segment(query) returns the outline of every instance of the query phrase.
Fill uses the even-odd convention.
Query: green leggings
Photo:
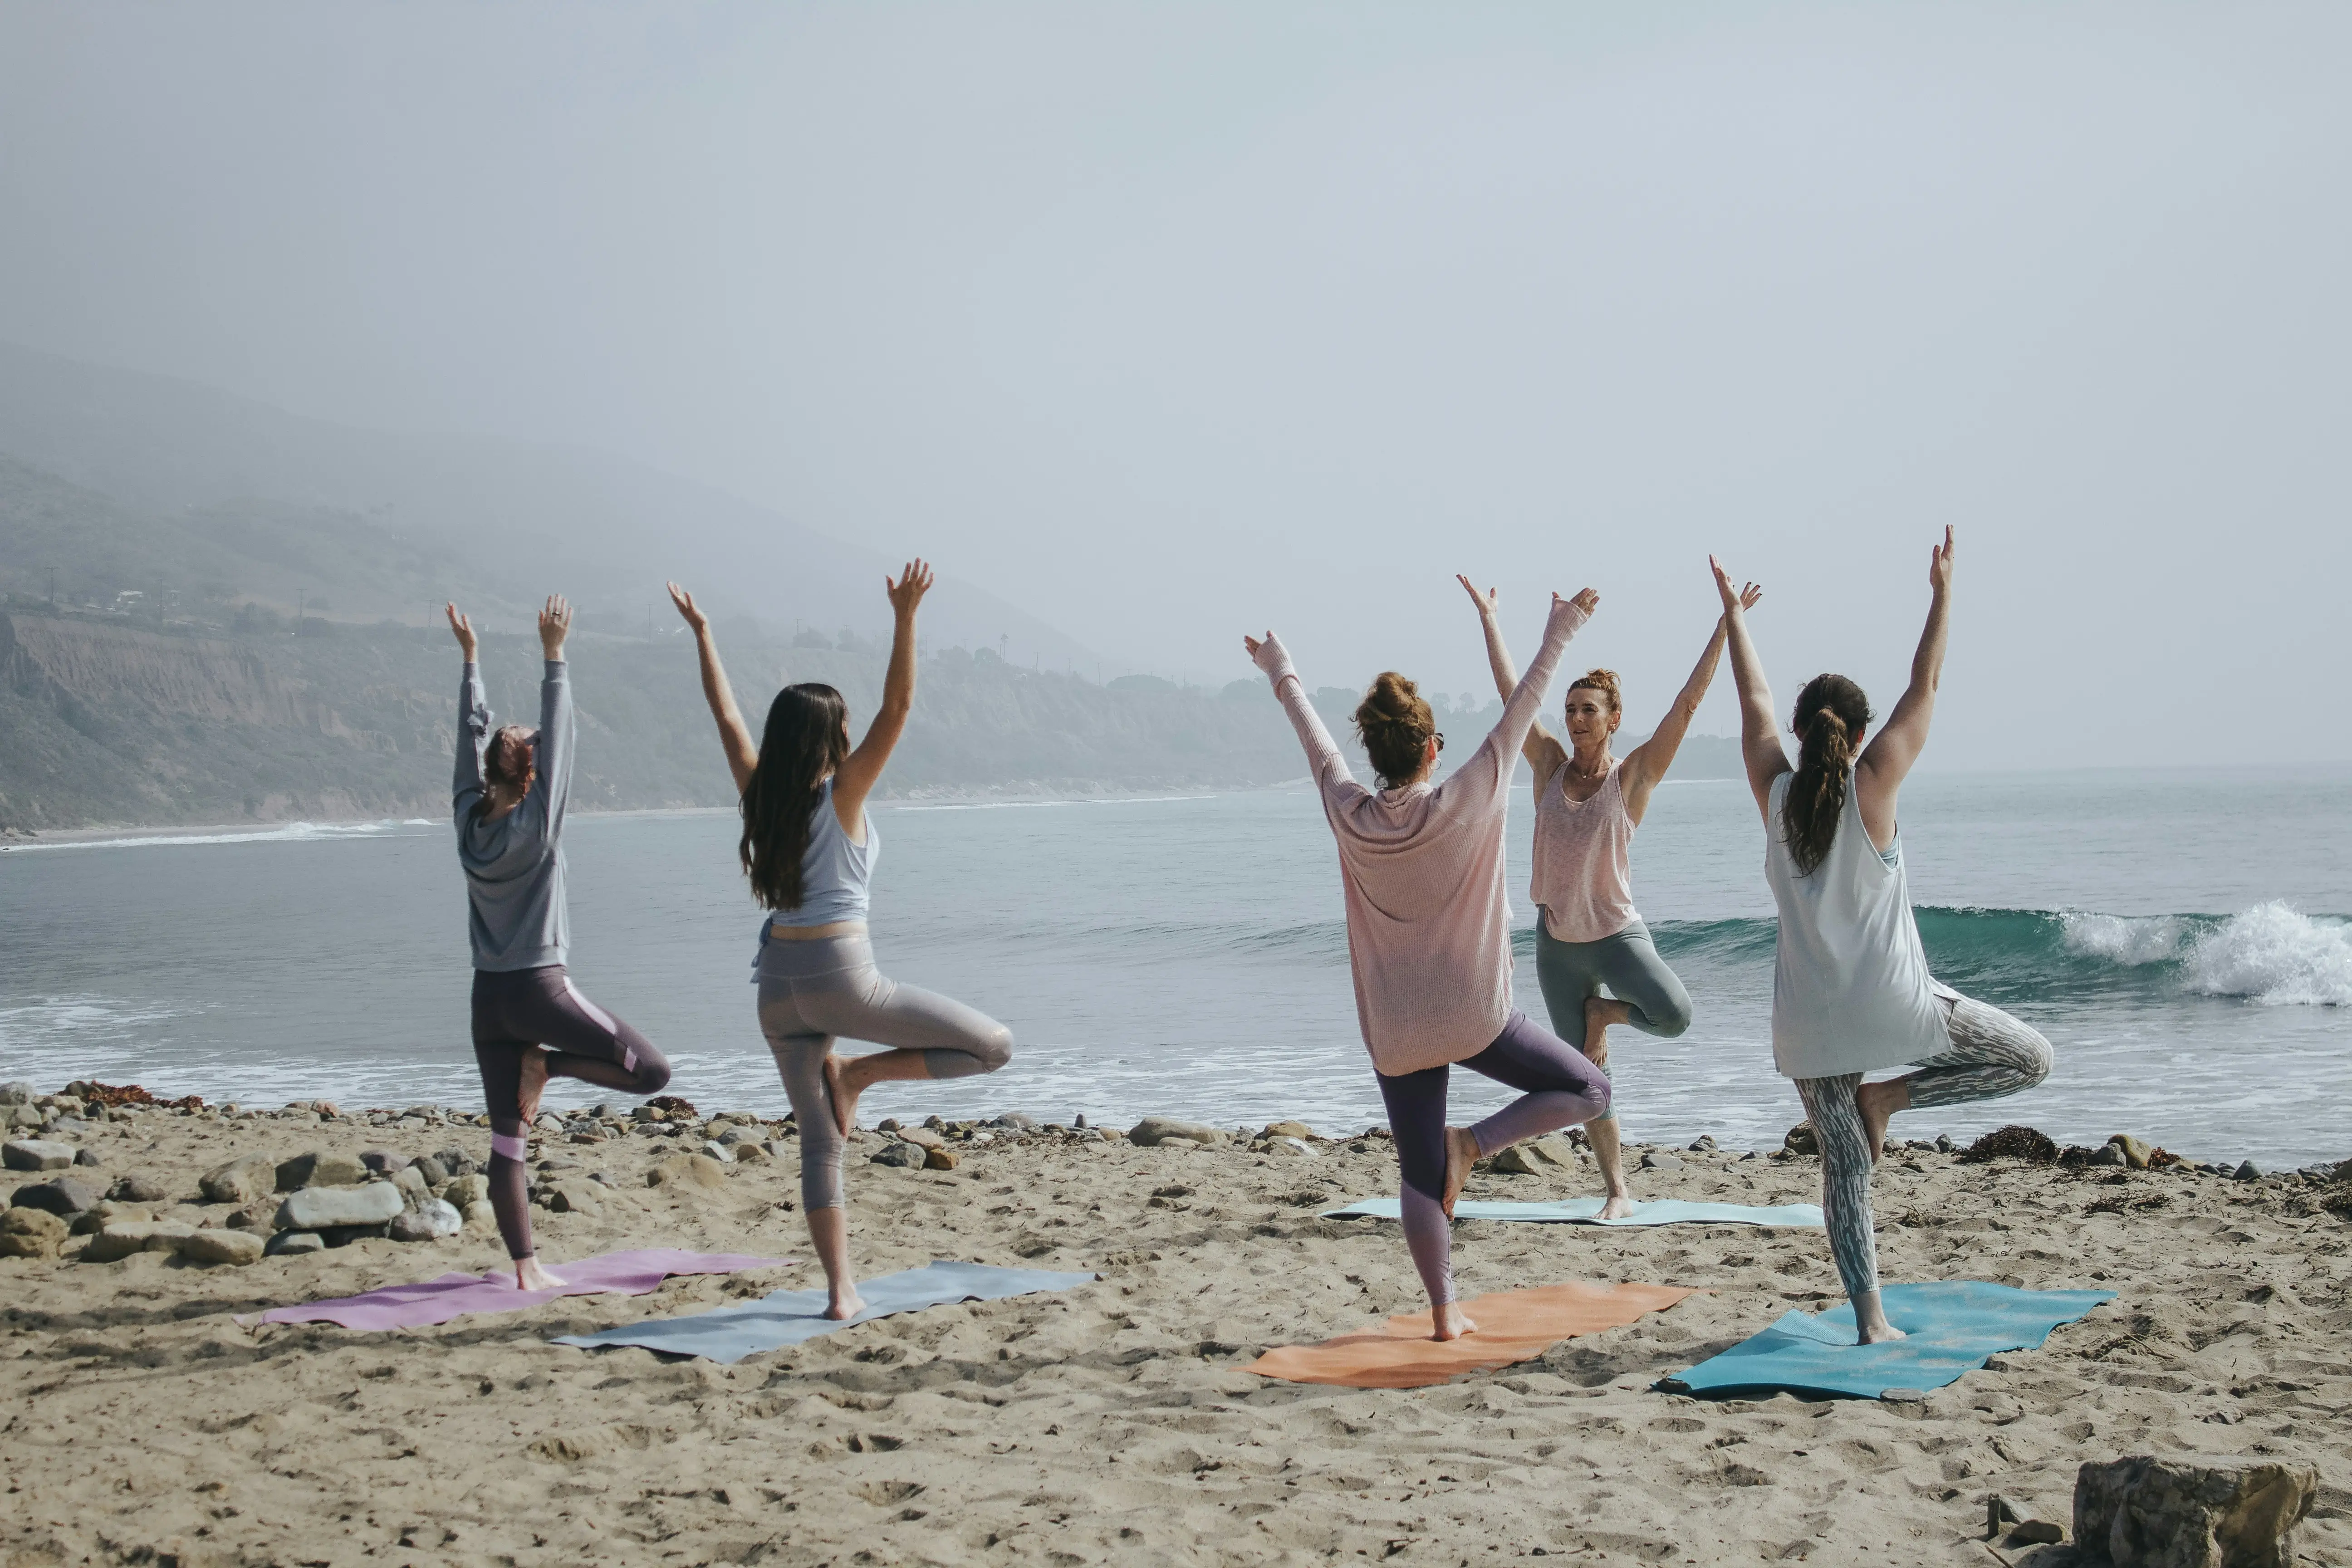
[[[1536,972],[1555,1035],[1581,1050],[1585,1042],[1585,1003],[1603,992],[1628,1005],[1630,1024],[1645,1033],[1664,1037],[1680,1037],[1693,1021],[1690,999],[1679,978],[1664,963],[1644,924],[1638,921],[1605,939],[1580,942],[1561,942],[1549,936],[1538,910]],[[1596,1121],[1614,1119],[1613,1106]]]

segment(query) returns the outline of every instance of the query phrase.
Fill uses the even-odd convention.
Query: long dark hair
[[[740,808],[744,825],[738,857],[763,909],[790,910],[803,900],[803,863],[810,840],[823,778],[846,760],[845,704],[837,689],[823,683],[788,685],[778,693],[769,710],[757,763],[742,793]]]
[[[1786,794],[1782,810],[1782,833],[1799,875],[1810,875],[1829,852],[1846,801],[1855,740],[1874,717],[1862,689],[1844,676],[1824,673],[1811,679],[1799,694],[1791,726],[1801,741],[1800,760]]]

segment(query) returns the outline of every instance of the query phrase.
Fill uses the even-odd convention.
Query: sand
[[[436,1244],[377,1241],[247,1267],[199,1267],[153,1253],[114,1263],[5,1259],[4,1563],[1490,1563],[1542,1553],[1589,1563],[1989,1563],[2033,1556],[1981,1542],[1987,1494],[2064,1522],[2078,1463],[2137,1453],[2276,1456],[2317,1465],[2323,1490],[2303,1542],[2307,1562],[2352,1562],[2352,1320],[2346,1228],[2300,1182],[1963,1163],[1932,1152],[1891,1157],[1878,1180],[1881,1259],[1888,1280],[1969,1278],[2118,1291],[2115,1304],[1916,1403],[1695,1400],[1652,1392],[1652,1383],[1840,1290],[1820,1231],[1460,1225],[1455,1268],[1465,1294],[1574,1279],[1698,1285],[1715,1292],[1514,1368],[1421,1391],[1360,1391],[1268,1383],[1237,1369],[1265,1346],[1331,1335],[1423,1303],[1396,1226],[1316,1213],[1395,1184],[1385,1142],[1318,1142],[1315,1156],[1039,1139],[971,1152],[952,1173],[872,1166],[872,1133],[851,1151],[855,1250],[869,1274],[948,1258],[1102,1273],[1069,1293],[946,1308],[872,1323],[734,1366],[553,1346],[549,1338],[818,1282],[812,1264],[388,1334],[311,1325],[238,1327],[231,1314],[499,1264],[502,1249],[478,1230]],[[714,1187],[637,1185],[668,1144],[634,1136],[591,1147],[546,1146],[623,1184],[604,1215],[535,1214],[548,1259],[646,1245],[806,1257],[791,1161],[733,1168]],[[231,1153],[488,1145],[486,1131],[145,1113],[75,1133],[113,1175],[147,1171],[181,1194]],[[1640,1178],[1639,1194],[1773,1203],[1817,1199],[1818,1163],[1702,1153]],[[1564,1198],[1594,1190],[1588,1173],[1479,1177],[1471,1195]]]

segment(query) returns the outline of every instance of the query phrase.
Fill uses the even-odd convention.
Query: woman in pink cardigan
[[[1474,1162],[1513,1143],[1599,1117],[1609,1107],[1609,1082],[1582,1055],[1511,1006],[1511,941],[1503,839],[1511,772],[1566,645],[1598,604],[1589,588],[1570,601],[1555,596],[1541,647],[1506,703],[1504,716],[1471,759],[1438,785],[1429,782],[1443,744],[1431,708],[1412,681],[1393,671],[1381,675],[1355,714],[1358,731],[1383,786],[1377,794],[1359,784],[1310,703],[1284,648],[1273,634],[1244,640],[1251,658],[1269,678],[1307,752],[1339,849],[1360,1031],[1374,1063],[1398,1152],[1404,1235],[1433,1305],[1435,1340],[1453,1340],[1476,1328],[1453,1299],[1448,1220]],[[1520,1099],[1469,1129],[1446,1125],[1446,1086],[1455,1062],[1522,1091]]]

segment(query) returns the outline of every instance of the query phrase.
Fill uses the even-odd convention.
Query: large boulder
[[[243,1205],[268,1196],[275,1189],[275,1165],[268,1156],[256,1153],[232,1160],[205,1172],[199,1179],[199,1189],[208,1201]]]
[[[2294,1533],[2312,1508],[2318,1481],[2313,1467],[2245,1458],[2166,1458],[2134,1457],[2080,1467],[2074,1500],[2074,1532],[2077,1548],[2095,1555],[2102,1553],[2118,1568],[2294,1568]]]
[[[373,1173],[359,1155],[332,1152],[310,1152],[281,1163],[275,1169],[275,1190],[283,1193],[316,1187],[350,1187],[371,1181]]]
[[[20,1139],[0,1144],[0,1161],[8,1170],[38,1172],[70,1168],[75,1163],[77,1149],[71,1144],[39,1139]]]
[[[46,1257],[55,1255],[69,1233],[66,1219],[46,1210],[27,1207],[10,1207],[0,1217],[0,1257]]]
[[[12,1195],[12,1205],[45,1210],[69,1220],[89,1210],[101,1201],[99,1190],[94,1184],[76,1177],[59,1176],[46,1182],[18,1186]]]
[[[1208,1147],[1219,1146],[1226,1141],[1226,1134],[1206,1124],[1170,1118],[1146,1117],[1128,1131],[1129,1142],[1140,1147],[1156,1147],[1166,1142],[1184,1142]]]
[[[397,1216],[406,1205],[401,1189],[390,1183],[373,1183],[355,1187],[316,1186],[301,1188],[290,1194],[280,1205],[275,1220],[278,1229],[318,1230],[382,1225]]]
[[[202,1265],[247,1266],[259,1261],[265,1254],[266,1243],[261,1235],[245,1229],[199,1228],[178,1241],[175,1249],[181,1258]]]

